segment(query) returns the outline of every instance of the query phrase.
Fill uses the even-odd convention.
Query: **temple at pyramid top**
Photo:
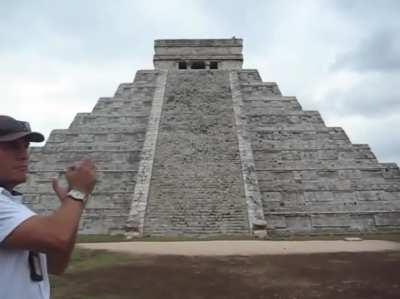
[[[179,39],[155,40],[154,46],[155,52],[153,61],[155,69],[181,70],[200,69],[242,69],[243,60],[242,49],[242,39],[238,39],[234,37],[230,39]]]

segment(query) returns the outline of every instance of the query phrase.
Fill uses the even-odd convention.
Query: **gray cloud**
[[[337,120],[336,125],[341,126],[342,119],[361,119],[359,124],[352,122],[346,129],[350,135],[374,122],[376,130],[369,130],[363,137],[363,143],[371,143],[373,149],[378,148],[383,160],[396,154],[392,150],[399,147],[389,141],[394,138],[381,133],[387,131],[388,125],[380,125],[387,115],[393,116],[399,111],[397,85],[399,78],[397,54],[399,41],[396,32],[400,32],[400,1],[394,0],[375,1],[371,0],[304,1],[300,4],[292,0],[269,1],[250,0],[239,5],[231,1],[193,0],[147,1],[131,0],[111,1],[107,0],[67,1],[35,0],[0,1],[0,87],[2,111],[23,119],[31,119],[34,127],[47,130],[67,127],[76,112],[90,111],[98,97],[112,95],[119,83],[131,81],[136,70],[152,68],[153,40],[159,38],[226,38],[235,35],[244,39],[244,49],[245,67],[258,68],[264,80],[278,82],[284,94],[297,96],[305,109],[320,110],[329,119]],[[358,76],[358,83],[344,84],[340,81],[328,83],[334,74],[350,71]],[[46,108],[46,115],[29,111],[39,106]],[[400,120],[394,119],[389,126],[400,127]],[[54,117],[60,109],[69,113],[63,113],[64,118]],[[326,94],[323,100],[317,97],[322,89]]]
[[[382,0],[378,1],[374,0],[354,0],[350,1],[346,0],[337,0],[326,2],[325,3],[336,15],[346,17],[353,24],[357,26],[361,26],[368,32],[370,28],[380,28],[389,25],[399,24],[400,21],[398,17],[398,13],[400,9],[400,2],[397,0]]]
[[[380,162],[395,162],[399,163],[400,159],[400,140],[398,137],[398,126],[400,119],[400,114],[398,111],[397,114],[388,115],[379,119],[361,118],[353,119],[353,124],[351,127],[351,137],[354,143],[368,143]]]
[[[400,74],[392,75],[376,74],[361,78],[356,84],[347,89],[336,88],[329,91],[321,105],[321,108],[329,114],[352,115],[358,115],[377,118],[384,117],[393,113],[397,113],[400,109],[400,91],[398,87],[398,82],[400,82]]]
[[[373,137],[368,139],[373,143],[372,149],[378,157],[382,157],[380,160],[383,162],[395,162],[399,163],[400,159],[400,139],[395,137],[398,135],[398,131],[397,127],[390,130],[390,128],[379,128],[382,129],[380,132],[376,132],[376,135],[372,135]]]
[[[399,31],[395,29],[387,29],[383,31],[376,32],[367,38],[361,41],[356,48],[346,53],[338,55],[336,61],[333,66],[333,70],[342,69],[348,69],[361,72],[366,71],[378,71],[382,72],[389,71],[400,71],[400,38]]]
[[[214,21],[207,18],[196,2],[173,0],[166,3],[154,0],[140,1],[79,1],[75,0],[54,2],[54,1],[39,0],[34,2],[30,1],[20,1],[16,4],[0,4],[0,23],[0,52],[36,53],[40,57],[78,63],[90,63],[123,61],[134,56],[145,57],[151,62],[152,41],[157,38],[180,37],[195,37],[202,34],[206,36],[212,28],[216,28]]]

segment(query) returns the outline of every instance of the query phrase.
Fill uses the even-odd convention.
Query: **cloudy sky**
[[[244,39],[244,68],[258,68],[264,81],[277,81],[284,95],[297,97],[305,110],[319,110],[328,126],[342,126],[354,143],[368,143],[381,162],[400,162],[400,0],[287,1],[249,0],[245,1],[209,0],[151,0],[141,1],[131,0],[61,1],[39,0],[0,0],[0,114],[8,114],[20,119],[29,120],[34,128],[48,135],[51,129],[67,128],[77,112],[90,112],[99,97],[113,95],[119,83],[132,81],[137,69],[152,69],[153,39],[182,38],[228,38],[235,36]]]

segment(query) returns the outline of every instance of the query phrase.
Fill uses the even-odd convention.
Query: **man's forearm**
[[[76,239],[75,238],[84,206],[81,202],[74,200],[70,198],[65,198],[62,202],[61,206],[52,214],[47,216],[49,222],[53,223],[58,234],[62,241],[64,241],[66,246],[68,246],[72,239]]]
[[[75,244],[76,237],[78,230],[79,226],[79,222],[82,212],[82,203],[66,198],[60,208],[53,213],[50,217],[54,218],[54,219],[60,227],[61,232],[64,236],[64,238],[67,242],[63,245],[65,246],[63,250],[51,251],[47,252],[48,268],[49,273],[58,275],[63,273],[67,267]]]
[[[67,250],[60,252],[55,252],[55,251],[47,253],[47,263],[48,271],[50,274],[59,275],[63,274],[67,268],[68,265],[74,248],[76,239],[77,232],[76,230],[75,237],[71,240],[70,245],[67,249]]]
[[[52,214],[47,216],[42,216],[36,215],[29,218],[20,225],[8,236],[4,242],[4,245],[9,248],[30,250],[40,252],[47,253],[69,254],[71,250],[71,244],[75,239],[80,219],[83,209],[82,203],[73,200],[66,197],[62,202],[61,206]]]

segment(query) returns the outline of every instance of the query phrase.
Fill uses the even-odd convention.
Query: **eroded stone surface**
[[[160,124],[156,153],[145,222],[145,235],[190,235],[195,236],[218,235],[249,234],[246,204],[240,170],[240,160],[235,122],[233,116],[233,108],[228,71],[203,71],[169,72],[168,77],[162,116]]]

